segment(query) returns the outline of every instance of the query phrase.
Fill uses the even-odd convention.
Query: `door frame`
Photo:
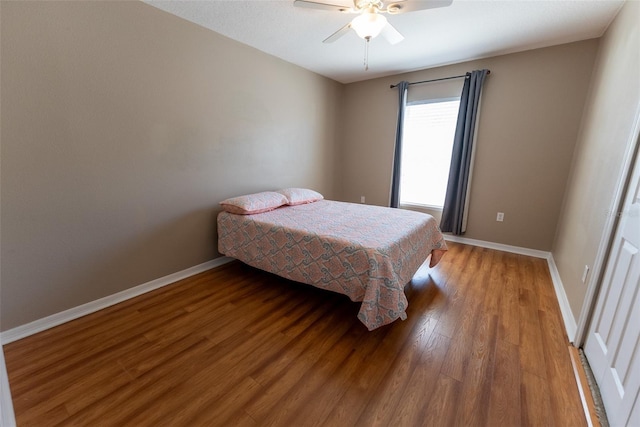
[[[592,273],[587,285],[587,289],[584,302],[578,319],[576,332],[572,340],[575,347],[579,348],[585,344],[590,324],[604,276],[605,268],[611,249],[612,242],[619,222],[619,216],[624,203],[630,179],[636,159],[640,154],[640,101],[636,107],[636,114],[623,159],[622,169],[616,185],[612,202],[609,208],[597,253],[593,265]]]

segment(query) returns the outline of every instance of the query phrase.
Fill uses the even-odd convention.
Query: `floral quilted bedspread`
[[[218,250],[224,255],[238,259],[247,264],[289,279],[347,295],[353,301],[362,301],[358,318],[370,331],[400,318],[406,320],[407,299],[403,289],[430,254],[430,266],[437,264],[447,248],[434,217],[413,211],[325,200],[312,203],[282,207],[269,212],[252,215],[240,215],[222,212],[218,216]]]

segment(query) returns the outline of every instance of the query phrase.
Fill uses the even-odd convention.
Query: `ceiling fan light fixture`
[[[364,39],[369,39],[374,38],[379,35],[382,30],[387,23],[387,19],[382,15],[370,10],[365,12],[353,19],[351,26],[359,36]]]

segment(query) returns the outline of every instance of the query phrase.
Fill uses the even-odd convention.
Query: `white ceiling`
[[[343,83],[347,83],[410,71],[592,38],[601,36],[622,5],[623,0],[454,0],[452,6],[387,16],[390,23],[405,36],[405,40],[392,46],[380,36],[372,40],[369,47],[369,70],[365,71],[363,63],[365,42],[352,31],[332,44],[321,43],[324,39],[349,22],[356,15],[330,11],[294,7],[293,0],[143,0],[149,4],[279,58]],[[327,0],[328,3],[351,5],[351,0]]]

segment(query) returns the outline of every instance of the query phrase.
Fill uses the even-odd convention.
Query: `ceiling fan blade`
[[[397,0],[389,2],[386,6],[386,11],[391,14],[405,13],[414,11],[430,9],[450,6],[453,0]]]
[[[344,12],[345,13],[352,12],[353,10],[352,8],[342,5],[338,5],[320,2],[305,0],[294,0],[294,6],[308,8],[319,9],[323,10]]]
[[[381,34],[391,45],[396,44],[404,40],[404,36],[395,29],[391,24],[387,22],[387,24],[382,28]]]
[[[323,39],[323,43],[332,43],[348,33],[351,28],[351,22],[350,22],[328,37],[324,40]]]

